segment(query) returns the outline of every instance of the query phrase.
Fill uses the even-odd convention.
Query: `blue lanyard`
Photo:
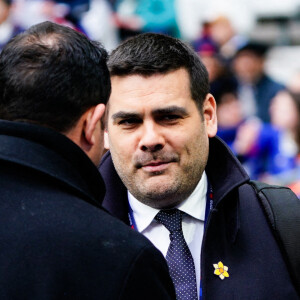
[[[204,225],[206,226],[207,221],[208,217],[208,216],[210,212],[213,207],[213,190],[209,182],[208,181],[208,185],[206,197],[206,207],[205,216]]]
[[[129,224],[132,229],[137,230],[137,228],[136,223],[134,218],[132,209],[128,201],[128,214]]]
[[[205,228],[209,214],[211,210],[213,207],[213,190],[209,182],[208,181],[208,185],[206,197],[206,206],[205,213],[204,228]],[[132,229],[137,230],[137,228],[136,223],[134,218],[132,209],[129,203],[128,202],[128,207],[129,213],[128,211],[129,224]],[[202,281],[200,277],[200,285],[199,296],[200,300],[202,300]]]
[[[205,229],[207,223],[208,217],[210,212],[213,207],[213,191],[212,187],[208,181],[208,186],[206,198],[206,209],[205,213],[204,228]],[[202,281],[200,277],[200,286],[199,295],[199,299],[202,300]],[[201,274],[200,275],[201,277]]]

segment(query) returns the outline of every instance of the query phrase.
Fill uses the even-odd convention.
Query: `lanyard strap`
[[[204,226],[206,226],[207,220],[210,212],[213,207],[213,191],[212,187],[209,182],[208,180],[208,185],[206,197],[206,206],[205,215]]]
[[[135,220],[133,215],[133,211],[128,201],[128,214],[129,224],[132,229],[137,230],[137,228]]]
[[[205,213],[204,228],[204,230],[207,224],[208,217],[210,212],[213,207],[213,190],[208,180],[208,187],[206,197],[206,208]],[[200,286],[199,295],[199,299],[202,300],[202,286],[201,273],[200,276]],[[200,265],[201,263],[201,258],[200,260]]]

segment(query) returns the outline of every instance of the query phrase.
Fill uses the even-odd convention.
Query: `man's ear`
[[[94,145],[95,141],[95,135],[94,135],[96,127],[101,118],[104,116],[105,110],[105,105],[101,103],[96,106],[91,108],[88,110],[85,122],[85,126],[83,128],[85,138],[87,143],[91,145]]]
[[[204,99],[203,108],[204,121],[205,123],[208,136],[209,137],[213,137],[216,135],[217,131],[217,118],[216,111],[217,107],[216,102],[214,98],[211,94],[207,94],[205,101]]]

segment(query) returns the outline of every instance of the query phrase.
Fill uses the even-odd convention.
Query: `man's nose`
[[[151,124],[144,124],[139,145],[140,150],[153,152],[161,150],[164,147],[165,143],[165,139],[163,135],[162,134],[161,130],[157,124],[149,123]]]

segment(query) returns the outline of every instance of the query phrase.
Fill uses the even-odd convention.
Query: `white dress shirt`
[[[192,194],[176,208],[186,213],[183,215],[182,226],[184,236],[191,253],[194,260],[197,284],[198,294],[199,294],[201,267],[200,258],[202,241],[204,229],[205,211],[206,207],[207,181],[207,177],[204,171],[202,177]],[[132,210],[132,217],[134,218],[136,229],[149,239],[162,253],[166,258],[167,251],[170,243],[169,232],[162,224],[157,222],[154,218],[159,211],[160,210],[148,206],[142,203],[135,198],[128,192],[129,203]]]

